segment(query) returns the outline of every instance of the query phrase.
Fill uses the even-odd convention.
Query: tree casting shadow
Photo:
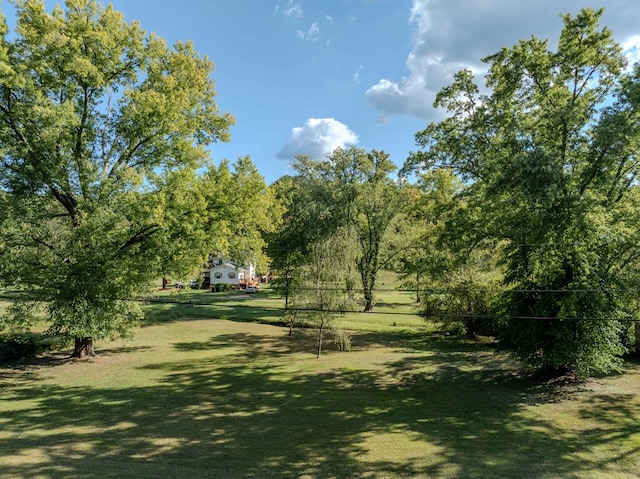
[[[280,369],[308,348],[305,337],[287,339],[242,333],[215,336],[204,341],[176,343],[175,350],[186,353],[196,350],[227,348],[223,365],[216,356],[196,363],[176,360],[152,366],[160,378],[154,386],[63,388],[34,381],[33,371],[16,371],[0,376],[4,398],[30,406],[0,420],[6,438],[0,444],[2,458],[17,458],[31,453],[36,459],[6,461],[2,468],[6,477],[82,478],[149,477],[265,478],[326,477],[446,477],[450,478],[559,477],[586,477],[594,471],[614,470],[623,461],[627,471],[638,473],[639,448],[622,446],[636,435],[640,402],[629,395],[595,394],[580,404],[579,415],[600,425],[587,431],[571,431],[549,418],[525,414],[529,406],[554,401],[548,387],[516,375],[508,359],[494,354],[482,345],[416,337],[408,346],[401,336],[389,340],[408,354],[400,359],[386,362],[383,369],[338,369],[327,372],[301,371],[284,375]],[[368,439],[396,434],[439,451],[397,460],[390,451],[389,457],[369,457]],[[383,341],[380,334],[357,336],[358,348],[374,348]],[[591,452],[620,443],[619,453],[605,458]],[[479,365],[478,354],[486,354]]]

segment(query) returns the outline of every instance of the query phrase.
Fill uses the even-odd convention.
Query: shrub
[[[32,336],[22,334],[24,335],[14,335],[2,338],[0,338],[0,363],[7,363],[19,361],[23,359],[34,357],[38,350],[37,344]]]

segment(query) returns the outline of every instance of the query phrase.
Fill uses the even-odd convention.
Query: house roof
[[[228,263],[223,263],[215,266],[205,271],[214,271],[218,269],[232,269],[238,271],[245,272],[249,272],[249,269],[242,267],[237,266],[231,263],[226,262]]]

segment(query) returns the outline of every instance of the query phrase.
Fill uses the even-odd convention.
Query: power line
[[[427,294],[446,294],[507,293],[521,294],[536,293],[552,294],[575,293],[611,293],[620,294],[629,293],[640,294],[640,289],[632,288],[583,288],[549,289],[538,288],[524,289],[500,288],[398,288],[376,288],[371,290],[372,294],[381,293],[417,293],[422,295]],[[289,287],[289,293],[314,291],[319,292],[331,292],[354,293],[358,294],[362,293],[362,289],[356,288],[349,289],[342,287],[323,287],[319,288],[313,287]],[[58,288],[53,287],[51,288],[42,288],[30,290],[4,290],[4,293],[13,294],[38,295],[44,295],[48,294],[47,292]],[[172,287],[168,287],[162,290],[156,290],[171,293],[172,291],[179,292],[183,288]],[[103,284],[101,283],[90,283],[95,286]],[[177,294],[190,294],[187,292]],[[283,286],[282,290],[288,289]],[[152,293],[145,295],[148,297]]]
[[[622,288],[584,288],[562,289],[521,289],[499,288],[480,288],[476,289],[470,288],[420,288],[416,289],[394,288],[377,288],[372,290],[372,293],[391,293],[395,292],[408,293],[433,294],[458,294],[481,293],[550,293],[554,294],[571,292],[569,293],[636,293],[640,294],[640,289]],[[328,287],[317,288],[313,287],[290,287],[289,292],[303,291],[334,292],[351,292],[356,290],[350,290],[343,287],[332,288]],[[362,291],[357,290],[358,293]]]
[[[519,320],[542,321],[598,321],[607,322],[611,321],[637,323],[640,319],[630,316],[622,318],[606,317],[568,317],[528,316],[476,314],[470,313],[436,313],[414,312],[382,311],[372,311],[327,309],[315,308],[278,307],[260,306],[261,310],[267,311],[290,312],[315,312],[333,314],[391,315],[420,317],[425,319],[434,318],[463,320],[467,319],[490,320]],[[145,298],[108,298],[112,300],[137,302],[145,304],[164,305],[197,306],[202,307],[215,306],[228,301],[233,301],[233,297],[218,299],[212,302],[183,301],[171,300],[161,300]],[[8,296],[0,294],[0,299],[17,299],[13,296]]]

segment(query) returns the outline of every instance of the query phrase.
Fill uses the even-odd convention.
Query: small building
[[[224,284],[232,288],[245,289],[247,285],[257,285],[257,280],[254,266],[250,265],[247,267],[239,267],[229,262],[224,262],[214,266],[207,270],[203,271],[204,280],[204,284],[208,284],[212,287],[217,284]]]

